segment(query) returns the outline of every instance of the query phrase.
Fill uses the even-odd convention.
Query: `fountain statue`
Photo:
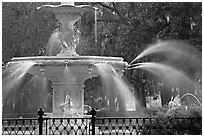
[[[61,109],[64,114],[64,117],[71,117],[78,116],[78,114],[74,108],[74,103],[73,105],[72,98],[68,95],[66,95],[65,101],[66,102],[60,105]]]
[[[24,72],[41,77],[45,78],[51,81],[53,90],[52,93],[52,113],[49,115],[52,117],[60,117],[64,116],[68,117],[79,116],[83,116],[84,104],[84,83],[86,79],[100,75],[96,64],[107,64],[112,66],[117,72],[121,70],[127,66],[127,62],[123,62],[123,58],[119,57],[110,57],[88,56],[79,56],[76,52],[76,46],[80,44],[80,30],[77,28],[80,24],[80,19],[83,14],[87,12],[91,12],[95,13],[95,8],[88,5],[75,6],[72,4],[63,4],[59,5],[45,5],[38,8],[39,12],[49,11],[54,13],[59,25],[56,31],[57,35],[61,48],[60,53],[56,56],[46,56],[24,57],[16,57],[11,59],[13,60],[6,65],[9,66],[21,65],[20,69],[25,68]]]
[[[169,110],[172,110],[180,107],[181,105],[181,99],[179,93],[173,100],[173,96],[172,95],[171,100],[168,105],[169,105]]]
[[[56,18],[58,21],[59,27],[56,31],[58,40],[59,40],[61,47],[61,52],[57,55],[60,56],[78,56],[78,54],[76,52],[76,48],[79,43],[80,37],[79,24],[81,16],[86,12],[92,12],[94,13],[95,8],[87,5],[81,6],[74,6],[73,4],[69,4],[63,3],[63,4],[55,6],[53,5],[45,5],[41,7],[38,8],[38,10],[43,11],[50,11],[54,13]]]

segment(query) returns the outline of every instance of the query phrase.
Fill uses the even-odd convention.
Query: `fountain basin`
[[[72,63],[72,61],[75,61],[73,65],[76,64],[77,66],[77,62],[82,64],[83,62],[86,66],[86,64],[95,63],[110,63],[112,65],[117,64],[121,66],[126,66],[127,64],[127,62],[125,62],[124,63],[123,58],[119,57],[111,57],[93,56],[35,56],[31,57],[16,57],[12,58],[12,62],[9,63],[22,63],[22,61],[27,61],[38,63],[44,62],[42,63],[48,64],[55,65],[56,62],[56,65],[60,64],[66,61],[70,61],[68,62]]]
[[[118,71],[124,68],[128,65],[127,62],[123,62],[123,58],[119,57],[109,57],[91,56],[38,56],[34,57],[24,57],[12,58],[12,62],[9,63],[9,65],[16,64],[27,64],[31,63],[33,64],[28,71],[28,73],[42,77],[45,77],[51,80],[55,80],[53,78],[49,78],[53,76],[58,77],[59,80],[64,73],[65,67],[66,65],[69,69],[69,73],[70,72],[75,76],[80,75],[78,74],[85,75],[98,75],[98,71],[94,65],[97,64],[109,64],[117,71]]]
[[[87,12],[94,11],[95,8],[89,5],[79,5],[79,6],[67,4],[63,4],[59,5],[44,5],[36,9],[43,11],[50,11],[55,13],[55,14],[59,13],[63,13],[61,12],[64,11],[64,13],[69,13],[80,14],[84,14],[82,13]]]
[[[53,110],[52,111],[52,117],[58,117],[64,115],[60,108],[60,105],[64,103],[66,95],[68,95],[73,99],[74,108],[78,114],[83,114],[84,104],[84,84],[85,80],[89,78],[98,76],[100,73],[95,65],[98,64],[109,64],[117,71],[123,70],[128,64],[122,60],[124,59],[120,57],[109,57],[89,56],[38,56],[34,57],[22,57],[12,58],[12,61],[8,65],[22,64],[23,65],[30,65],[29,69],[26,72],[30,74],[49,79],[52,83],[52,89],[53,87],[52,96],[53,94],[52,100],[53,104],[52,105]],[[111,68],[110,71],[111,74]]]

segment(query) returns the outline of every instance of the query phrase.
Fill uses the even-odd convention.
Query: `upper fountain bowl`
[[[68,13],[81,14],[85,12],[88,12],[96,10],[94,9],[96,8],[89,5],[81,5],[77,6],[70,4],[62,4],[60,5],[44,5],[40,7],[36,8],[39,10],[44,11],[51,11],[55,13],[59,13],[64,12]]]
[[[119,57],[89,56],[37,56],[33,57],[20,57],[12,58],[12,61],[7,65],[24,64],[32,64],[32,65],[27,72],[33,75],[38,75],[38,76],[47,78],[53,81],[60,82],[58,81],[65,73],[64,74],[66,66],[67,67],[71,73],[73,75],[82,77],[78,79],[86,79],[90,77],[97,76],[99,75],[98,69],[97,69],[96,65],[99,64],[111,65],[117,72],[127,67],[128,63],[124,61],[123,62],[123,58]]]

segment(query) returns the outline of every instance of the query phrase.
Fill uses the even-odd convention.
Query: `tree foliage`
[[[2,39],[3,46],[2,47],[3,52],[2,57],[3,62],[8,62],[13,57],[27,56],[31,56],[44,55],[46,47],[46,44],[52,32],[56,27],[56,20],[53,14],[48,13],[42,14],[37,10],[37,7],[41,6],[48,3],[23,2],[3,2],[2,5]]]

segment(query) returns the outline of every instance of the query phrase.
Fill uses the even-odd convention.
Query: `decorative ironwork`
[[[45,121],[46,133],[44,134],[49,135],[86,135],[90,134],[90,130],[89,132],[90,126],[90,118],[46,118]]]
[[[172,134],[172,130],[175,134],[179,134],[183,135],[184,134],[188,134],[185,132],[192,131],[192,125],[202,125],[202,119],[200,118],[174,118],[170,119],[162,118],[114,118],[112,117],[108,118],[102,117],[104,118],[96,118],[96,122],[95,124],[97,128],[96,134],[105,135],[138,135],[153,134],[157,135],[166,134],[164,135]],[[197,126],[199,127],[194,127],[194,131],[190,133],[193,134],[202,134],[202,129],[198,128],[202,126]]]
[[[13,119],[9,118],[11,119],[3,119],[2,122],[2,134],[5,135],[31,135],[36,134],[38,126],[38,123],[37,118],[28,119],[20,118],[22,119],[16,118],[11,118]]]
[[[197,135],[202,134],[202,118],[138,118],[102,117],[95,117],[96,111],[92,107],[91,113],[92,117],[64,118],[51,118],[43,117],[44,111],[40,108],[38,112],[39,118],[3,118],[2,123],[2,135],[33,135],[35,134],[46,135],[96,135],[94,134],[101,135],[162,135],[166,135],[177,134],[181,135],[188,134],[192,134]]]

